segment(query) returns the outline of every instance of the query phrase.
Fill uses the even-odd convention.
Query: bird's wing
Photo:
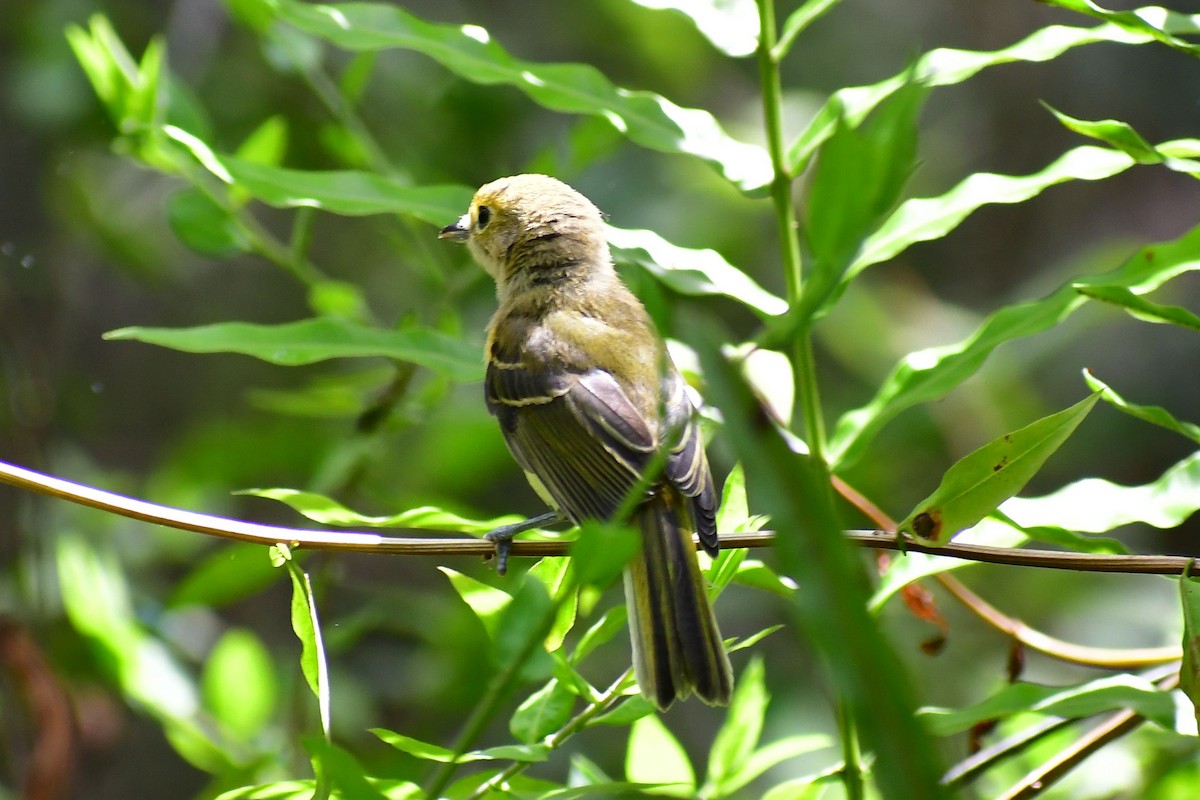
[[[648,465],[658,439],[611,374],[597,368],[581,374],[521,364],[492,364],[487,371],[486,393],[489,410],[497,416],[510,449],[522,467],[538,479],[561,512],[575,521],[585,518],[610,519]]]
[[[677,370],[671,369],[664,377],[662,383],[664,401],[665,439],[672,444],[665,471],[667,479],[687,497],[691,498],[692,521],[703,547],[714,556],[718,545],[715,515],[717,504],[714,485],[694,407],[687,394],[685,382]]]

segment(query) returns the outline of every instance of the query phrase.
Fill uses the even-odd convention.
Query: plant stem
[[[770,190],[780,240],[789,309],[794,311],[800,307],[803,294],[803,266],[797,222],[794,215],[792,195],[792,177],[786,165],[782,120],[782,90],[776,42],[777,32],[773,0],[759,0],[760,32],[758,55],[767,141],[774,172]],[[798,331],[792,355],[795,392],[803,422],[804,437],[809,447],[809,457],[814,470],[814,480],[820,492],[826,493],[830,508],[833,502],[831,475],[826,459],[825,429],[817,380],[810,323],[806,322]],[[861,800],[864,795],[863,771],[856,727],[849,699],[839,696],[837,712],[844,760],[842,779],[849,800]]]
[[[633,669],[628,669],[606,690],[589,705],[543,742],[550,751],[558,749],[575,734],[581,731],[596,717],[609,710],[621,699],[623,686],[630,677]],[[514,762],[502,771],[478,787],[466,800],[478,800],[494,790],[502,789],[505,783],[531,766],[530,762]]]
[[[792,197],[792,179],[787,168],[782,126],[782,91],[777,59],[774,55],[776,30],[773,0],[759,0],[761,30],[758,54],[765,124],[769,152],[774,169],[770,192],[780,238],[780,244],[789,308],[798,309],[803,292],[803,265],[797,224],[794,217]],[[810,330],[807,323],[798,334],[793,355],[795,391],[804,423],[804,436],[814,463],[823,478],[829,478],[829,471],[825,459],[825,429],[821,409]]]

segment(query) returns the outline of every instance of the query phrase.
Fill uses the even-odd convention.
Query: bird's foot
[[[552,511],[513,524],[501,526],[487,533],[482,537],[494,543],[497,564],[497,573],[505,576],[514,537],[520,533],[561,521],[565,518],[557,512]]]

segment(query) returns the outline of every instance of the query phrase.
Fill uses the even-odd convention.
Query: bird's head
[[[545,267],[561,267],[567,263],[608,264],[609,260],[601,213],[587,198],[563,182],[545,175],[523,174],[499,179],[485,185],[477,191],[466,214],[440,232],[439,238],[465,242],[474,257],[502,288],[506,282]]]

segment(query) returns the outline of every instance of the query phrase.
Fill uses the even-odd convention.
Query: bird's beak
[[[446,239],[458,241],[465,241],[469,235],[470,223],[469,214],[465,214],[454,223],[442,229],[437,237],[440,239]]]

